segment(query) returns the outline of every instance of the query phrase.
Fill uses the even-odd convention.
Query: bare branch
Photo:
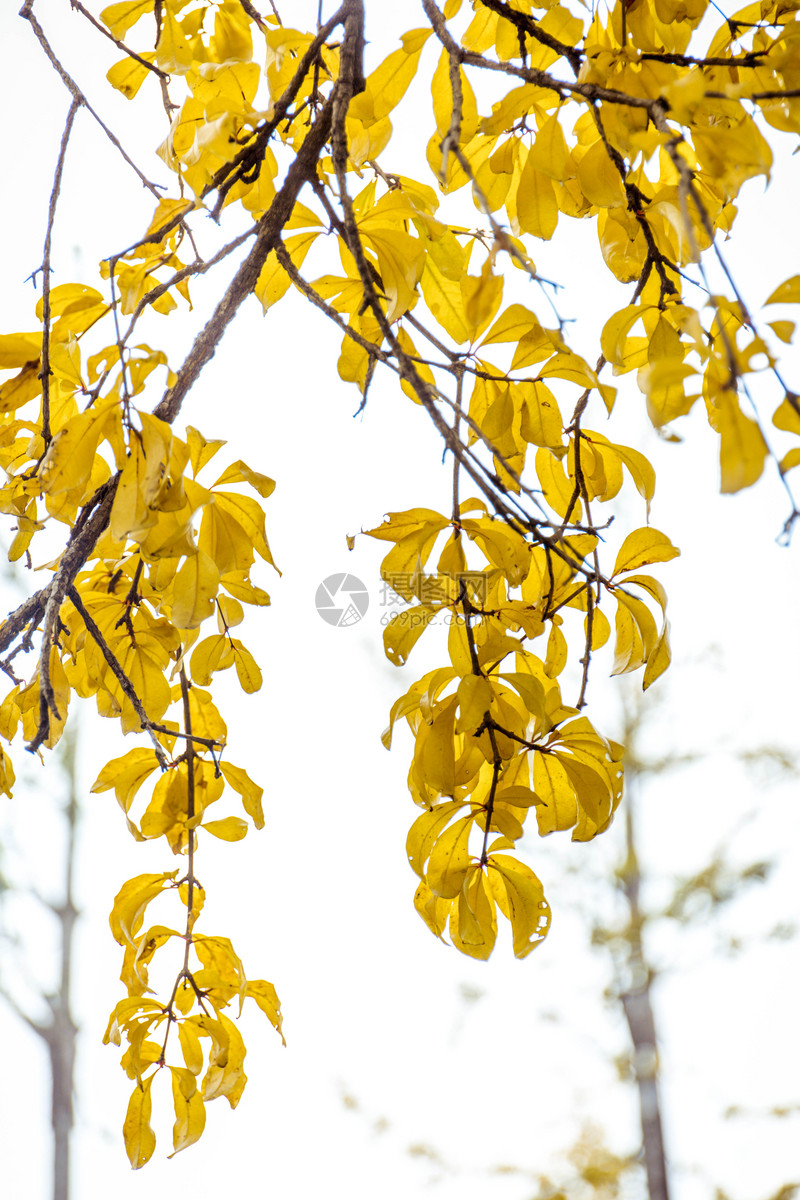
[[[50,415],[50,318],[51,314],[50,293],[51,254],[52,236],[56,208],[60,192],[67,147],[73,123],[81,102],[73,98],[66,120],[62,136],[50,200],[42,266],[43,302],[42,322],[43,326],[41,379],[42,383],[42,435],[45,451],[51,440]]]
[[[161,199],[158,187],[147,179],[126,152],[117,138],[89,103],[85,95],[74,80],[66,71],[52,49],[41,26],[32,13],[34,0],[26,0],[19,14],[29,22],[47,57],[74,99],[90,113],[123,158],[134,171],[142,183],[156,198]]]

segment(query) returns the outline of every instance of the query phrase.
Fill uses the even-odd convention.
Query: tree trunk
[[[649,1200],[670,1200],[658,1084],[658,1059],[655,1020],[651,1000],[651,969],[646,959],[642,938],[642,915],[640,905],[640,874],[636,852],[633,813],[633,798],[629,797],[626,810],[627,859],[622,876],[622,888],[627,900],[629,910],[627,970],[629,984],[621,992],[620,997],[634,1049],[633,1064],[638,1087],[644,1163],[646,1172]]]
[[[66,742],[64,759],[69,789],[69,797],[65,813],[68,829],[65,887],[63,905],[53,908],[61,927],[61,957],[59,986],[56,994],[49,998],[52,1020],[46,1035],[51,1065],[52,1087],[52,1124],[54,1144],[53,1171],[53,1200],[70,1200],[70,1141],[74,1120],[74,1072],[77,1030],[71,1015],[70,1001],[74,926],[78,915],[74,906],[72,894],[78,812],[75,764],[75,741],[71,738]]]

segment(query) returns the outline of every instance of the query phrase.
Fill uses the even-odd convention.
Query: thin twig
[[[34,16],[32,11],[34,0],[26,0],[19,14],[29,22],[47,57],[74,99],[86,108],[127,163],[134,171],[142,183],[157,199],[161,198],[158,186],[152,183],[139,169],[124,149],[117,138],[89,103],[85,95],[75,81],[66,71],[52,49],[41,26]]]
[[[42,364],[40,376],[42,383],[42,436],[45,452],[51,442],[50,413],[50,323],[51,311],[50,296],[51,292],[50,285],[52,234],[56,208],[59,197],[68,142],[76,114],[81,105],[81,101],[73,98],[66,120],[62,136],[49,205],[48,218],[42,263],[43,307]]]
[[[84,6],[79,0],[70,0],[71,8],[79,12],[104,36],[119,48],[129,57],[164,81],[168,81],[169,75],[154,64],[133,51],[123,42],[112,34],[110,30],[95,18]]]
[[[165,771],[168,766],[168,760],[163,748],[155,735],[154,728],[134,687],[118,660],[109,646],[103,634],[83,603],[77,590],[74,586],[69,589],[68,596],[84,623],[118,682],[123,692],[130,702],[140,721],[141,727],[150,735],[160,767]]]
[[[118,474],[98,490],[80,515],[73,528],[69,543],[62,554],[58,569],[48,589],[43,614],[43,625],[39,666],[40,688],[40,718],[37,732],[26,748],[35,753],[49,736],[51,711],[58,717],[50,681],[49,657],[51,648],[55,643],[56,627],[61,606],[77,575],[108,523],[119,479]]]

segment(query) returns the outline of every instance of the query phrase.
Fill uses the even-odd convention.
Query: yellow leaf
[[[192,49],[170,8],[165,8],[162,12],[161,30],[156,53],[156,65],[169,74],[177,73],[184,74],[191,67],[193,60]]]
[[[533,330],[539,330],[541,326],[535,314],[525,307],[518,304],[511,304],[498,319],[483,340],[482,346],[500,342],[518,342]]]
[[[227,441],[219,439],[206,440],[198,430],[191,426],[186,426],[186,433],[193,473],[196,475],[202,468],[218,451]]]
[[[247,981],[246,993],[248,997],[253,999],[261,1010],[268,1018],[281,1037],[284,1047],[287,1043],[282,1033],[282,1018],[279,998],[273,985],[265,980]]]
[[[650,610],[644,602],[630,594],[620,587],[615,589],[614,594],[619,604],[629,611],[635,623],[642,646],[642,660],[630,664],[627,669],[631,670],[640,665],[642,661],[648,657],[654,649],[658,640],[657,630],[655,621]]]
[[[122,541],[129,536],[138,537],[155,524],[158,516],[153,507],[166,475],[172,447],[172,434],[169,425],[148,413],[139,413],[143,428],[140,435],[134,431],[131,437],[130,455],[124,465],[112,508],[111,531],[116,540]]]
[[[217,1021],[207,1017],[202,1018],[202,1024],[212,1036],[212,1047],[209,1057],[209,1065],[202,1087],[203,1096],[206,1101],[223,1096],[227,1098],[232,1108],[236,1107],[246,1082],[243,1066],[245,1051],[244,1043],[235,1025],[224,1014],[220,1014]]]
[[[5,414],[11,413],[41,393],[41,382],[39,378],[39,364],[38,359],[20,370],[17,375],[0,385],[0,413]]]
[[[193,650],[191,660],[191,675],[193,682],[202,686],[208,686],[215,671],[227,669],[234,663],[234,651],[227,636],[223,634],[210,636],[199,643]]]
[[[225,574],[221,577],[221,585],[234,597],[241,602],[258,606],[267,606],[271,603],[269,594],[259,587],[254,586],[246,577],[246,571],[233,571]]]
[[[473,816],[469,815],[454,822],[437,840],[431,852],[426,877],[426,881],[434,895],[444,898],[454,898],[460,891],[468,870],[470,861],[469,850],[469,838],[473,823]]]
[[[431,90],[437,133],[441,139],[448,133],[452,121],[453,103],[452,86],[449,73],[450,63],[447,51],[443,49],[431,81]],[[460,72],[463,99],[461,139],[464,146],[470,141],[478,125],[477,107],[474,94],[463,69],[459,68]]]
[[[264,313],[282,298],[290,286],[291,280],[289,275],[278,260],[275,251],[271,251],[260,273],[253,292],[261,302]],[[294,266],[299,270],[318,235],[318,231],[305,233],[286,239],[285,249]]]
[[[105,791],[113,786],[117,801],[125,813],[128,812],[141,786],[159,765],[154,749],[136,748],[121,757],[111,760],[101,771],[90,790],[92,793]]]
[[[215,977],[220,984],[234,988],[238,993],[240,1002],[239,1011],[240,1016],[246,994],[247,982],[243,964],[229,939],[224,937],[194,936],[193,943],[195,950],[206,971]]]
[[[242,798],[243,807],[246,813],[253,821],[257,830],[264,827],[264,818],[262,804],[263,788],[252,781],[245,770],[230,763],[222,762],[221,769],[225,780]]]
[[[800,397],[787,393],[783,400],[775,412],[772,421],[776,428],[800,435]]]
[[[0,747],[0,794],[4,794],[11,798],[12,796],[12,791],[15,781],[15,774],[11,760],[2,747]]]
[[[229,492],[214,492],[214,507],[239,525],[252,546],[260,556],[273,566],[275,565],[266,539],[264,513],[257,501],[248,497]],[[220,570],[224,571],[223,567],[218,563]]]
[[[779,464],[779,470],[782,475],[794,467],[800,464],[800,448],[795,448],[784,455]]]
[[[152,1106],[150,1091],[154,1074],[136,1084],[130,1099],[123,1126],[123,1136],[127,1154],[133,1169],[139,1169],[148,1162],[154,1151],[156,1142],[155,1135],[150,1125]]]
[[[466,313],[463,295],[460,283],[446,278],[438,268],[429,254],[425,263],[420,283],[425,302],[435,318],[449,336],[459,345],[470,341],[471,332]]]
[[[529,155],[531,161],[536,170],[552,179],[562,181],[574,172],[557,112],[544,121],[537,134]]]
[[[426,259],[424,241],[411,237],[395,224],[385,227],[372,223],[369,217],[357,222],[365,242],[376,254],[378,271],[387,301],[387,318],[391,323],[414,306],[417,298],[415,288],[419,280]],[[385,216],[374,220],[387,220]]]
[[[156,234],[180,214],[186,214],[192,210],[193,206],[192,201],[181,198],[161,198],[145,233],[145,237]],[[145,244],[148,250],[164,244],[164,237],[158,239],[154,237],[153,241]],[[173,232],[165,237],[175,236]]]
[[[612,315],[605,323],[601,336],[601,347],[604,357],[615,367],[625,370],[631,368],[626,360],[626,345],[630,331],[637,321],[651,311],[652,306],[643,306],[635,304],[625,307]]]
[[[794,275],[786,280],[776,289],[771,294],[764,304],[785,303],[800,303],[800,275]]]
[[[594,206],[605,208],[620,206],[625,204],[626,198],[620,175],[603,142],[598,140],[587,151],[579,161],[577,167],[577,178],[582,192]]]
[[[397,666],[404,665],[413,647],[428,625],[436,616],[438,610],[425,605],[415,605],[411,608],[401,610],[393,615],[384,628],[383,637],[385,653],[388,659]]]
[[[522,407],[520,432],[525,441],[541,447],[558,447],[562,446],[563,430],[562,419],[555,396],[545,384],[540,381],[526,382],[522,386],[523,403]]]
[[[382,540],[397,542],[414,533],[420,532],[427,526],[441,530],[451,523],[447,518],[433,510],[422,508],[416,508],[410,510],[386,513],[386,519],[382,525],[371,530],[363,531],[366,535]]]
[[[536,676],[522,672],[508,672],[501,675],[502,679],[510,683],[519,694],[531,716],[536,719],[543,721],[546,717],[546,706],[544,686]]]
[[[179,629],[196,629],[214,610],[214,601],[219,585],[220,572],[213,560],[200,549],[195,555],[187,557],[183,567],[178,572],[173,583],[174,595],[171,612],[172,623]]]
[[[580,522],[582,510],[581,502],[577,499],[576,487],[574,483],[566,474],[563,464],[546,449],[541,448],[536,451],[535,467],[546,500],[560,517],[564,518],[569,510],[571,522]]]
[[[461,679],[457,692],[459,707],[459,716],[455,726],[456,732],[472,732],[481,724],[494,698],[493,688],[489,680],[482,676],[470,674]]]
[[[42,334],[38,333],[30,333],[0,334],[0,369],[4,370],[24,367],[31,363],[38,363],[42,350]]]
[[[366,125],[371,125],[386,117],[399,102],[415,77],[420,53],[432,30],[423,28],[412,30],[403,35],[403,47],[393,53],[374,71],[367,77],[365,90],[351,101],[347,114],[348,120],[354,119]]]
[[[233,639],[231,643],[234,653],[234,662],[240,685],[245,693],[252,694],[261,688],[263,679],[262,674],[252,655],[239,640]]]
[[[427,735],[421,750],[420,764],[427,782],[440,794],[453,795],[455,788],[455,768],[454,725],[457,701],[454,696],[438,710],[430,727],[425,731]]]
[[[247,822],[241,818],[233,816],[201,823],[201,827],[219,839],[231,842],[242,840],[247,834],[249,827]]]
[[[597,649],[606,644],[610,635],[610,626],[607,618],[604,612],[599,608],[595,606],[592,612],[592,625],[591,648],[593,650]],[[589,619],[587,614],[584,625],[588,635],[588,629]]]
[[[178,1031],[180,1044],[186,1066],[193,1075],[199,1075],[202,1070],[204,1061],[203,1053],[199,1035],[196,1028],[196,1018],[191,1018],[178,1022]]]
[[[643,679],[643,690],[647,689],[668,667],[671,661],[671,655],[668,637],[669,631],[669,624],[665,621],[663,628],[656,645],[648,657]]]
[[[149,903],[164,890],[179,873],[175,871],[159,874],[144,874],[133,878],[127,882],[116,896],[109,921],[114,938],[120,944],[133,943],[135,935],[141,927],[144,913]]]
[[[417,912],[434,935],[443,940],[442,935],[447,924],[447,920],[451,907],[451,901],[434,895],[424,880],[419,885],[414,896],[414,906]]]
[[[70,335],[77,336],[84,332],[109,310],[101,293],[95,289],[82,284],[68,283],[53,287],[50,294],[51,320],[58,318],[51,331],[51,339],[62,341],[68,340]],[[41,320],[43,313],[43,298],[36,304],[36,314]]]
[[[53,438],[40,468],[43,490],[52,495],[85,486],[91,475],[95,457],[107,416],[107,411],[99,412],[91,410],[73,417]]]
[[[551,678],[556,678],[561,672],[566,664],[568,651],[566,639],[557,623],[558,617],[553,620],[548,638],[545,665],[545,674]]]
[[[128,989],[130,994],[138,994],[148,990],[148,966],[157,950],[172,937],[182,937],[177,931],[164,926],[157,925],[149,928],[146,933],[138,937],[135,944],[128,944],[125,949],[124,961],[121,979]]]
[[[796,326],[795,321],[783,320],[767,322],[769,326],[780,340],[787,344],[791,344]]]
[[[735,394],[725,391],[717,397],[712,423],[720,435],[721,492],[729,494],[750,486],[760,478],[768,452],[768,448],[757,423],[743,414]]]
[[[680,551],[674,547],[666,535],[651,527],[645,527],[634,531],[626,537],[619,551],[612,574],[614,576],[652,563],[668,561],[678,556]]]
[[[577,804],[574,788],[569,779],[563,766],[553,754],[544,754],[536,752],[534,756],[533,779],[534,790],[543,802],[536,809],[538,827],[540,835],[572,828],[577,820]]]
[[[425,865],[432,849],[440,835],[449,823],[453,815],[464,807],[466,801],[449,801],[435,805],[415,820],[408,833],[406,848],[410,865],[418,876],[423,877]]]
[[[229,466],[215,482],[214,487],[227,483],[247,483],[264,498],[270,497],[275,487],[275,481],[264,475],[251,469],[243,460],[238,460]]]
[[[529,154],[521,173],[517,195],[517,219],[521,230],[543,240],[549,240],[555,231],[558,221],[559,211],[555,193],[551,179],[536,168],[532,155]]]
[[[449,931],[454,947],[473,958],[484,961],[489,958],[496,940],[497,928],[494,898],[482,871],[476,866],[470,870],[456,900],[450,910]]]
[[[172,1078],[172,1088],[175,1113],[175,1120],[173,1128],[173,1155],[200,1139],[205,1126],[206,1115],[204,1101],[197,1089],[194,1073],[186,1068],[170,1067]]]
[[[636,669],[644,663],[646,656],[640,631],[629,607],[621,601],[618,593],[618,601],[615,622],[616,639],[615,644],[615,657],[611,673],[613,675],[623,674]]]
[[[406,331],[401,326],[397,333],[397,340],[403,352],[414,360],[414,368],[423,381],[435,389],[435,378],[431,369],[426,362],[420,360],[422,356]],[[418,404],[423,403],[413,386],[405,377],[401,377],[400,385],[404,393],[414,402]],[[348,548],[353,548],[350,544],[350,539],[348,539]]]
[[[244,611],[239,601],[232,597],[219,594],[216,599],[218,612],[217,618],[220,634],[240,624],[244,618]]]
[[[213,59],[220,63],[227,64],[235,62],[249,62],[252,57],[253,49],[249,15],[242,9],[237,6],[230,9],[223,7],[216,9],[214,21],[214,34],[209,43],[209,50]]]
[[[524,958],[543,941],[549,929],[551,917],[550,907],[545,898],[541,883],[534,873],[524,864],[509,856],[493,854],[488,859],[489,878],[498,906],[511,922],[514,953],[517,958]]]
[[[467,275],[462,278],[461,283],[466,321],[470,331],[470,340],[475,342],[497,311],[502,299],[503,287],[503,278],[492,274],[488,258],[479,276],[475,277]]]
[[[506,803],[516,808],[527,808],[544,804],[542,799],[527,786],[511,786],[503,788],[499,788],[495,795],[495,804]]]
[[[462,520],[462,527],[470,539],[478,543],[491,563],[502,570],[511,586],[517,586],[524,580],[530,568],[530,547],[523,537],[500,522],[487,518]]]
[[[153,11],[154,0],[123,0],[119,3],[115,3],[102,10],[99,17],[116,38],[123,38],[127,32],[140,18]]]

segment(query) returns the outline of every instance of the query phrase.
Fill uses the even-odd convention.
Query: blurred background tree
[[[74,930],[78,915],[73,896],[79,817],[75,724],[63,737],[48,775],[49,796],[44,797],[42,788],[25,777],[17,782],[22,802],[40,807],[39,824],[48,828],[47,840],[53,840],[55,807],[61,830],[60,856],[45,855],[46,861],[58,863],[46,880],[37,880],[30,873],[42,865],[42,856],[25,853],[7,819],[0,844],[0,1003],[39,1040],[46,1053],[50,1082],[53,1161],[52,1200],[70,1200],[70,1147],[74,1121],[75,1067],[78,1029],[72,1017],[71,1000],[75,967]]]

